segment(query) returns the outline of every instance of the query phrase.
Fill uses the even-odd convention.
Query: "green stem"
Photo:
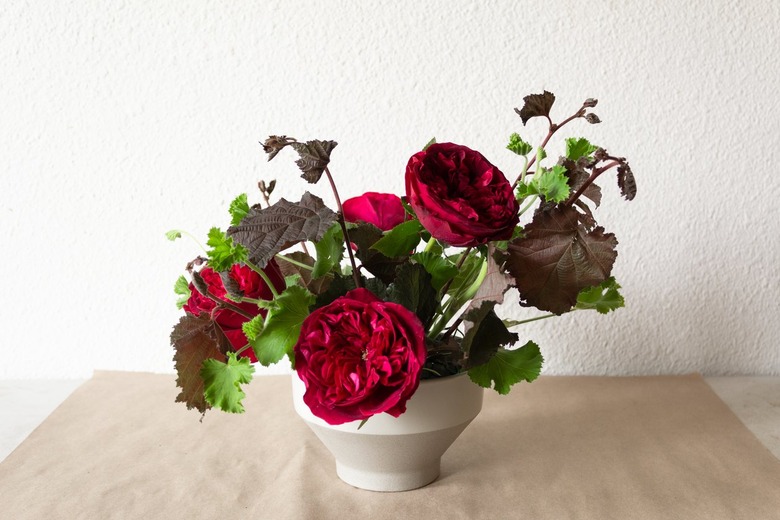
[[[467,247],[462,253],[456,265],[456,269],[459,271],[472,249],[472,247]],[[454,279],[454,277],[448,280],[441,290],[441,295],[446,295],[446,294]]]
[[[424,252],[428,252],[431,251],[436,244],[437,243],[436,239],[432,236],[427,243],[424,249]]]
[[[544,315],[512,323],[511,327],[535,321],[549,318],[554,317],[559,315],[555,314],[551,313],[551,314]],[[577,309],[572,309],[575,310]]]
[[[522,215],[535,204],[536,200],[539,197],[536,195],[532,195],[528,200],[527,204],[518,212],[518,216]]]
[[[275,258],[283,260],[289,263],[304,269],[308,270],[313,271],[313,266],[308,265],[293,259],[285,255],[277,254]]]
[[[277,298],[279,295],[274,285],[263,270],[248,260],[245,260],[245,264],[258,273],[268,287],[272,294],[273,298]]]

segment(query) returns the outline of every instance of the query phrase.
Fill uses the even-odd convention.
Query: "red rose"
[[[436,239],[454,246],[469,247],[495,240],[505,240],[511,238],[513,230],[518,223],[518,205],[511,185],[499,169],[487,161],[480,153],[463,146],[450,143],[436,143],[409,158],[405,179],[408,200],[421,223]]]
[[[226,308],[215,309],[217,302],[199,293],[197,289],[190,283],[191,296],[183,307],[185,311],[196,316],[204,312],[211,314],[213,319],[220,327],[236,351],[247,344],[247,339],[242,330],[242,325],[249,320],[240,314]],[[235,281],[246,297],[254,299],[271,300],[273,296],[269,288],[258,274],[249,267],[241,265],[233,265],[228,272],[228,276]],[[240,308],[249,315],[254,316],[261,314],[265,317],[266,311],[258,308],[256,304],[246,302],[242,303],[231,302],[226,297],[226,292],[220,274],[209,267],[205,267],[198,272],[208,287],[209,293],[221,300],[227,301]],[[271,259],[264,271],[278,292],[284,291],[285,286],[284,277],[275,261]],[[251,348],[244,351],[240,357],[248,357],[252,363],[257,361],[255,354]]]
[[[373,192],[367,192],[358,197],[351,198],[343,202],[343,215],[346,221],[355,223],[361,221],[369,223],[374,225],[383,231],[387,231],[407,220],[407,215],[400,198],[393,194],[389,194]]]
[[[420,375],[426,356],[424,328],[416,315],[399,304],[384,302],[365,289],[359,288],[314,311],[304,320],[298,342],[294,347],[296,372],[307,388],[303,399],[314,415],[333,425],[368,418],[383,411],[395,417],[405,412],[407,402],[419,385]]]

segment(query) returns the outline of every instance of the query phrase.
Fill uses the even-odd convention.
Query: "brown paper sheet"
[[[351,488],[336,477],[334,460],[292,410],[289,376],[258,377],[247,389],[246,415],[230,415],[210,411],[201,425],[198,414],[175,402],[174,376],[100,371],[73,394],[0,465],[0,517],[10,519],[244,519],[401,519],[672,519],[780,519],[780,462],[747,430],[699,376],[609,378],[603,377],[541,377],[536,383],[517,385],[508,397],[486,391],[483,411],[445,455],[440,479],[423,489],[400,493],[374,493]]]

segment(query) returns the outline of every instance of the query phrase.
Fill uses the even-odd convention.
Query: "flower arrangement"
[[[332,424],[366,420],[378,413],[400,416],[422,379],[467,372],[473,383],[505,394],[515,382],[535,380],[544,362],[539,348],[532,340],[517,348],[519,335],[509,330],[527,322],[588,308],[604,314],[624,305],[611,271],[617,255],[615,236],[597,224],[592,210],[601,203],[601,190],[593,181],[614,168],[621,196],[630,201],[637,192],[629,162],[582,138],[565,138],[565,153],[553,163],[546,154],[551,136],[573,121],[601,122],[591,110],[598,102],[588,98],[572,116],[554,124],[550,113],[556,97],[547,91],[525,97],[522,109],[515,109],[524,126],[530,118],[546,118],[549,132],[536,149],[514,132],[506,148],[519,157],[519,173],[513,183],[480,153],[459,144],[430,142],[407,161],[404,196],[371,192],[341,202],[329,165],[336,142],[321,140],[300,141],[286,136],[272,136],[262,145],[270,161],[286,148],[294,150],[303,179],[314,184],[327,177],[336,205],[336,211],[307,191],[297,203],[283,199],[270,203],[276,181],[258,183],[262,204],[250,205],[245,193],[230,203],[231,225],[225,230],[211,228],[204,254],[192,260],[174,286],[185,314],[171,332],[180,402],[203,413],[212,406],[228,412],[244,412],[242,385],[251,382],[255,362],[267,366],[287,357],[306,388],[304,401],[315,415]],[[521,321],[502,320],[494,311],[511,287],[518,290],[520,305],[546,312]],[[182,236],[184,231],[169,231],[171,241]]]

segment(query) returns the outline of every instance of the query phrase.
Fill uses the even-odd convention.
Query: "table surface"
[[[544,377],[505,396],[486,391],[482,412],[444,454],[440,477],[427,487],[405,493],[370,493],[345,484],[336,478],[334,457],[293,410],[289,376],[263,377],[246,387],[245,407],[252,413],[207,415],[204,421],[174,400],[178,392],[173,375],[123,372],[98,372],[87,382],[21,382],[5,384],[0,403],[0,425],[22,425],[21,416],[34,431],[0,463],[0,516],[21,520],[45,518],[156,519],[181,518],[366,519],[426,518],[454,520],[518,517],[557,520],[561,518],[611,520],[682,518],[689,520],[777,520],[780,509],[779,378],[703,378],[697,375],[637,377]]]
[[[65,379],[67,380],[0,380],[0,461],[4,460],[27,436],[85,380]],[[776,457],[780,460],[780,377],[762,376],[731,376],[727,377],[705,377],[706,381],[715,392],[729,407],[745,425]]]

